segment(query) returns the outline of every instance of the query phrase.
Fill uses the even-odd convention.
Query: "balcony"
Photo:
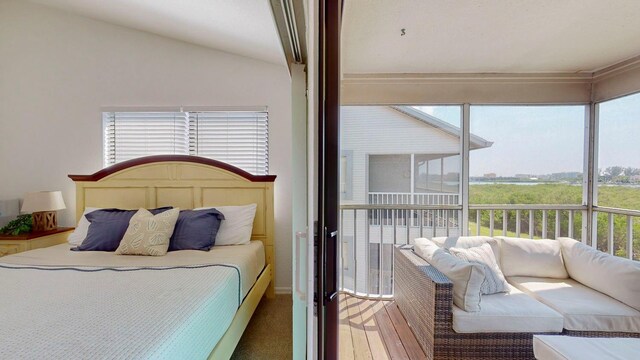
[[[359,297],[377,299],[393,298],[394,262],[393,246],[399,244],[410,244],[415,237],[428,237],[468,235],[505,236],[533,238],[548,238],[571,237],[611,254],[636,260],[640,259],[640,233],[634,231],[634,224],[640,224],[640,211],[594,206],[591,210],[585,205],[551,205],[537,204],[515,205],[469,205],[467,221],[463,221],[463,206],[458,204],[458,194],[368,193],[369,204],[348,204],[340,207],[340,286],[342,292]],[[624,224],[622,232],[620,223]]]

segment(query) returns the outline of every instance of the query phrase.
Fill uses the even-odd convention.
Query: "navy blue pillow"
[[[81,245],[71,249],[77,251],[107,251],[112,252],[117,249],[129,225],[129,221],[138,210],[106,209],[100,209],[84,215],[90,223],[87,234]],[[154,215],[173,208],[174,207],[164,207],[155,209],[149,210]]]
[[[224,215],[215,209],[205,209],[201,210],[181,210],[171,238],[168,251],[185,250],[200,250],[209,251],[215,243],[215,239],[222,220],[224,220]]]

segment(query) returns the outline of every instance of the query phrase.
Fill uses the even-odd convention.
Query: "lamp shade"
[[[61,210],[66,208],[61,192],[62,191],[43,191],[41,192],[31,192],[26,194],[22,206],[21,211],[25,213],[29,213]]]

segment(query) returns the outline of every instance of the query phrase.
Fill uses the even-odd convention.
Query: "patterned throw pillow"
[[[142,255],[161,256],[166,254],[169,246],[170,239],[173,233],[180,211],[177,207],[155,215],[145,209],[140,209],[131,219],[125,234],[120,243],[115,253],[118,255]]]
[[[449,251],[452,255],[464,261],[471,263],[475,263],[483,266],[485,274],[485,279],[481,287],[481,293],[484,295],[499,293],[509,291],[509,286],[497,263],[497,261],[491,247],[488,243],[486,243],[480,246],[468,248],[450,248]]]

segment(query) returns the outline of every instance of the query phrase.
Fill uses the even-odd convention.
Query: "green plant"
[[[22,233],[27,233],[32,230],[33,222],[31,213],[24,215],[20,215],[15,219],[11,221],[5,226],[0,229],[0,233],[3,234],[18,235]]]

